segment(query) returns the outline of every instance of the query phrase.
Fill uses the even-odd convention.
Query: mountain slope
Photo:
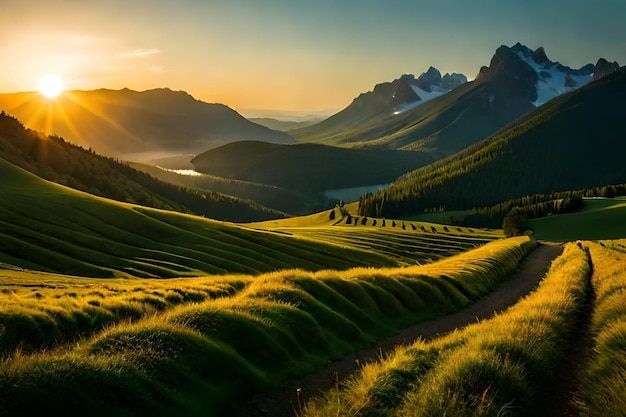
[[[494,55],[488,67],[483,67],[475,80],[427,102],[397,114],[386,114],[377,118],[367,117],[343,130],[329,129],[327,125],[334,116],[326,122],[305,129],[290,131],[298,141],[308,141],[345,146],[350,146],[418,150],[432,153],[434,158],[445,157],[461,150],[483,139],[549,99],[579,87],[592,80],[595,75],[610,73],[617,66],[600,59],[595,67],[591,64],[575,70],[548,59],[542,47],[534,51],[518,43],[514,47],[501,46]]]
[[[125,202],[131,202],[158,208],[200,214],[216,219],[235,221],[250,221],[283,217],[284,214],[261,206],[255,203],[238,199],[211,191],[198,191],[161,182],[148,175],[110,158],[106,158],[68,143],[56,136],[46,136],[25,128],[18,120],[1,112],[0,117],[0,156],[17,165],[43,178],[61,183],[83,191]]]
[[[622,102],[626,94],[626,69],[622,69],[588,85],[549,102],[487,139],[458,154],[406,174],[390,187],[375,194],[361,197],[360,214],[393,217],[416,214],[426,210],[443,208],[452,210],[488,206],[508,199],[536,193],[549,193],[553,191],[579,189],[626,182],[626,166],[622,157],[626,152],[626,110]]]
[[[311,142],[320,141],[327,144],[341,144],[353,141],[348,138],[333,140],[329,139],[337,135],[343,138],[342,132],[351,129],[358,129],[375,121],[399,114],[442,95],[466,83],[468,78],[461,74],[446,74],[442,77],[437,69],[430,67],[426,73],[422,73],[417,79],[411,74],[404,75],[392,82],[377,84],[372,91],[365,93],[354,99],[352,103],[342,111],[319,123],[309,127],[290,131],[298,140]]]
[[[290,144],[294,140],[288,135],[251,122],[223,104],[210,104],[195,99],[185,92],[166,89],[158,89],[139,92],[127,89],[119,90],[100,89],[89,91],[68,91],[61,94],[57,99],[49,100],[37,92],[8,94],[0,94],[0,109],[21,119],[28,128],[61,136],[73,143],[109,156],[121,157],[128,153],[152,152],[164,150],[185,153],[197,153],[231,141],[251,139]]]

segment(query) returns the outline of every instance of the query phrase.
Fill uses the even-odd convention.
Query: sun
[[[62,80],[58,75],[54,74],[48,74],[40,79],[39,86],[39,92],[46,97],[50,99],[56,98],[63,90]]]

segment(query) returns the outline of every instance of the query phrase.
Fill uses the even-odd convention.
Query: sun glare
[[[57,97],[63,90],[63,86],[60,77],[55,74],[47,74],[40,80],[39,87],[39,92],[46,97],[52,99]]]

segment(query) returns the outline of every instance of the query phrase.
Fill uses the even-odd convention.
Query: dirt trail
[[[407,328],[396,335],[379,343],[375,347],[352,354],[330,364],[326,369],[297,381],[290,381],[277,389],[256,398],[230,415],[258,417],[293,417],[308,399],[332,388],[359,368],[362,363],[379,358],[382,353],[388,352],[399,346],[411,343],[418,338],[429,339],[476,321],[488,318],[508,308],[532,290],[543,277],[551,261],[561,254],[563,250],[562,246],[551,244],[539,244],[537,248],[523,261],[519,270],[486,298],[460,311]]]

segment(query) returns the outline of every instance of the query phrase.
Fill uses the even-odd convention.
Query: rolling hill
[[[117,90],[67,91],[52,101],[36,92],[0,94],[0,109],[17,117],[29,128],[49,134],[58,135],[77,145],[92,149],[104,155],[129,159],[128,154],[163,152],[176,153],[197,153],[232,141],[253,139],[281,143],[294,142],[289,135],[251,122],[227,106],[220,104],[210,104],[197,100],[183,91],[174,91],[165,88],[139,92],[127,89]]]
[[[626,166],[623,159],[626,149],[626,112],[622,101],[626,94],[626,70],[622,69],[587,85],[546,103],[487,139],[455,155],[406,174],[388,188],[361,198],[359,212],[364,215],[395,217],[412,215],[425,211],[468,209],[496,204],[505,200],[535,194],[544,194],[562,190],[574,190],[626,182]]]
[[[496,50],[489,66],[483,67],[475,80],[452,90],[448,93],[416,106],[392,111],[381,104],[365,110],[359,110],[360,97],[343,111],[316,125],[307,128],[289,131],[298,141],[355,147],[370,147],[388,149],[418,150],[432,153],[433,157],[439,158],[451,155],[485,138],[529,111],[552,98],[581,86],[616,69],[618,65],[602,59],[595,65],[589,64],[575,70],[548,59],[542,47],[534,51],[518,43],[512,47],[502,46]],[[362,118],[355,117],[354,113],[363,114]]]
[[[393,266],[397,263],[389,257],[363,250],[350,249],[275,233],[256,231],[212,220],[105,199],[44,180],[0,158],[0,256],[1,269],[7,266],[88,277],[174,277],[232,273],[256,273],[288,268],[319,269],[343,269],[355,266]]]

